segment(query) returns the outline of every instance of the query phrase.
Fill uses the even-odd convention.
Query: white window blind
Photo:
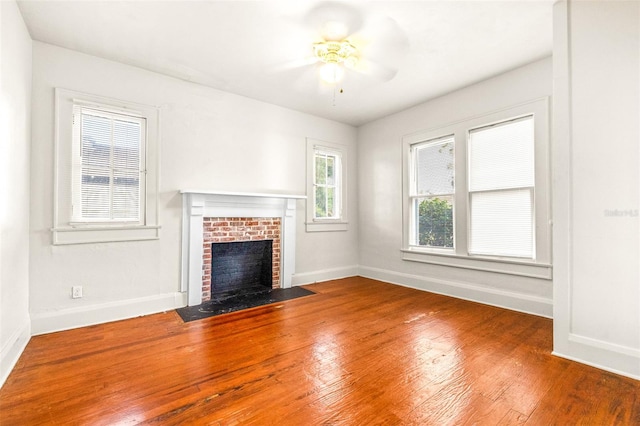
[[[416,195],[441,195],[452,194],[454,191],[454,158],[453,154],[454,144],[454,140],[452,136],[445,139],[419,144],[414,147],[414,152],[416,164]]]
[[[73,203],[73,222],[142,222],[144,203],[144,174],[145,118],[79,105],[74,105],[73,117],[74,121],[74,145],[77,156],[74,162]]]
[[[535,178],[534,149],[534,120],[533,115],[469,131],[469,146],[468,150],[469,168],[470,228],[469,254],[530,258],[535,258],[533,212],[533,205]]]

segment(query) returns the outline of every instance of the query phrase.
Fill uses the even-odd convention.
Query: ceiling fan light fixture
[[[332,62],[335,63],[339,63],[343,62],[348,58],[353,56],[358,51],[347,39],[342,41],[325,41],[313,44],[315,56],[323,62],[328,63]]]
[[[340,82],[344,76],[344,70],[338,63],[332,62],[322,64],[319,71],[321,79],[327,83],[334,84]]]
[[[318,42],[313,45],[314,54],[318,60],[324,63],[321,68],[320,72],[322,79],[330,83],[334,83],[340,80],[344,74],[344,70],[339,66],[342,64],[349,68],[353,68],[358,60],[356,55],[357,50],[348,40],[336,41],[329,41]]]

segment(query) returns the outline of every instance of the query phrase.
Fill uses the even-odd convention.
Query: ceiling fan
[[[394,20],[386,16],[376,15],[345,2],[322,1],[305,13],[302,18],[302,25],[310,37],[307,47],[307,57],[291,62],[297,67],[314,67],[323,83],[334,87],[348,76],[350,80],[366,80],[370,82],[383,82],[391,80],[398,71],[401,60],[408,50],[409,42],[404,32]]]

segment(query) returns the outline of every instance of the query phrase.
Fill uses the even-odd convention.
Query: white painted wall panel
[[[29,297],[29,202],[31,73],[32,61],[31,40],[15,1],[1,1],[0,6],[0,387],[30,338]]]
[[[637,2],[608,2],[572,3],[571,27],[572,31],[572,62],[573,184],[573,244],[574,248],[572,314],[573,333],[640,348],[640,331],[637,316],[640,309],[639,274],[639,186],[640,109],[639,26]]]
[[[640,157],[640,3],[623,1],[591,2],[559,2],[555,7],[555,24],[554,58],[558,60],[554,75],[559,102],[555,119],[555,161],[553,168],[557,183],[554,205],[555,226],[554,235],[554,250],[562,260],[562,267],[557,271],[555,283],[554,350],[560,355],[635,377],[640,377],[640,235],[639,231]]]

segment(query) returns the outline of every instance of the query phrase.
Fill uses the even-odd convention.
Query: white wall
[[[359,203],[360,215],[360,274],[370,277],[417,288],[547,316],[552,316],[552,286],[549,280],[404,261],[401,256],[402,240],[402,136],[419,131],[432,129],[550,95],[552,91],[552,60],[547,58],[430,101],[415,107],[365,125],[359,129],[358,140]]]
[[[29,299],[29,202],[30,136],[31,40],[15,1],[1,1],[0,6],[0,225],[0,386],[4,383],[10,371],[25,347],[30,337]]]
[[[556,3],[554,11],[554,91],[556,95],[554,166],[554,241],[555,263],[554,350],[556,354],[631,376],[640,379],[640,236],[639,231],[640,63],[640,2],[584,2]]]
[[[353,127],[212,89],[110,61],[34,41],[33,62],[33,135],[31,217],[31,307],[34,334],[173,308],[184,303],[179,291],[180,281],[180,251],[181,189],[192,189],[297,194],[305,193],[306,137],[346,144],[352,152],[350,191],[355,191],[356,177],[355,149],[356,131]],[[162,227],[159,240],[153,241],[55,246],[51,244],[54,163],[53,158],[54,110],[53,104],[55,87],[161,107],[160,223]],[[301,276],[295,284],[313,281],[317,276],[327,279],[343,275],[357,265],[357,197],[348,195],[351,226],[348,232],[304,233],[304,202],[298,202],[297,271]],[[83,285],[83,299],[71,299],[70,292],[72,285]]]

